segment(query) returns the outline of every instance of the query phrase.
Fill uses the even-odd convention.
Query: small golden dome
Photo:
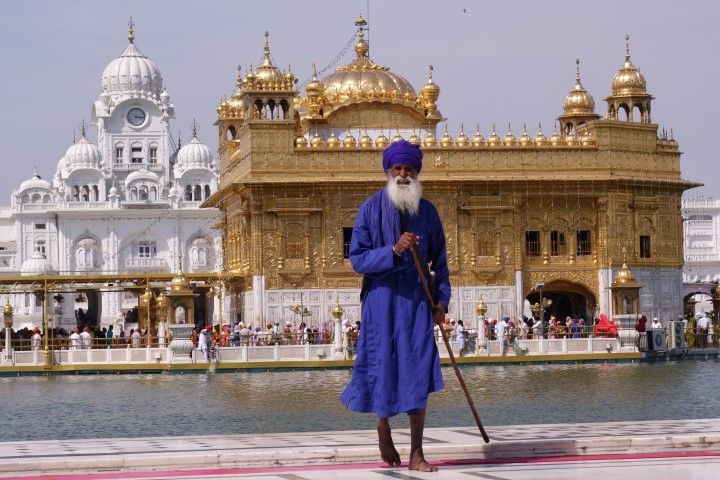
[[[373,143],[372,139],[368,134],[366,130],[365,132],[360,138],[359,143],[361,148],[371,148],[373,147]]]
[[[284,74],[284,78],[286,83],[287,88],[292,88],[292,86],[295,80],[295,76],[292,72],[291,67],[289,64],[287,70]]]
[[[581,136],[580,141],[581,145],[586,146],[594,144],[594,140],[592,136],[588,133],[586,132]]]
[[[270,54],[269,39],[269,32],[265,31],[265,43],[262,63],[257,69],[255,73],[256,81],[262,89],[282,89],[285,79],[284,75],[272,62]]]
[[[357,141],[355,137],[350,133],[348,131],[348,134],[344,137],[343,142],[343,147],[346,148],[353,148],[357,147]]]
[[[628,95],[647,95],[646,85],[646,81],[644,77],[640,72],[632,63],[630,59],[629,40],[629,35],[626,35],[626,52],[624,65],[614,76],[611,84],[612,94],[621,96]]]
[[[408,141],[413,144],[417,145],[421,145],[422,142],[420,138],[414,130],[413,133],[409,138]]]
[[[490,147],[496,147],[502,144],[500,137],[499,137],[496,132],[495,125],[493,122],[492,130],[491,134],[488,139],[487,144]]]
[[[562,138],[558,133],[556,127],[552,135],[549,140],[551,145],[554,146],[558,145],[561,142]]]
[[[398,141],[403,140],[403,138],[400,134],[399,131],[396,131],[396,134],[392,137],[391,142],[392,143],[394,143]]]
[[[428,131],[423,141],[423,146],[428,147],[433,147],[437,146],[437,140],[432,131]]]
[[[389,141],[382,131],[381,131],[378,137],[376,138],[375,142],[375,146],[378,148],[386,148],[389,143]]]
[[[461,131],[459,135],[457,137],[455,142],[458,147],[468,147],[469,145],[469,140],[467,136],[465,135],[464,131],[464,127],[461,123]]]
[[[565,140],[565,144],[569,146],[575,146],[579,144],[579,142],[576,131],[569,135],[566,135]]]
[[[295,144],[296,148],[307,148],[308,144],[308,143],[307,139],[303,136],[298,136],[295,141]]]
[[[504,138],[503,141],[503,145],[507,147],[516,146],[517,144],[517,140],[515,136],[513,135],[510,124],[508,124],[508,132]]]
[[[612,283],[612,287],[616,287],[618,286],[634,288],[641,286],[637,282],[631,270],[627,266],[624,261],[622,267],[618,270]]]
[[[524,123],[523,127],[524,127],[523,133],[519,140],[519,144],[522,146],[529,146],[533,145],[533,141],[531,137],[529,135],[527,131],[526,125]]]
[[[316,131],[310,141],[310,144],[312,148],[324,148],[326,145],[325,141],[320,136],[317,131]]]
[[[451,136],[449,134],[447,128],[447,124],[445,127],[445,131],[443,135],[440,140],[440,145],[443,147],[449,147],[453,145],[453,140]]]
[[[333,131],[329,137],[328,136],[327,143],[327,147],[330,148],[339,148],[340,142],[338,138]]]
[[[13,315],[13,308],[9,302],[10,301],[6,299],[6,303],[3,308],[3,312],[5,316],[12,315]]]
[[[321,96],[324,90],[324,85],[318,80],[316,72],[316,66],[314,62],[312,65],[313,74],[311,79],[308,83],[306,87],[306,93],[309,97],[313,96],[317,97]]]
[[[185,292],[191,290],[191,286],[189,281],[185,278],[181,270],[173,278],[170,283],[170,288],[171,292],[175,293],[180,292]]]
[[[564,114],[594,114],[595,104],[594,100],[592,97],[582,85],[580,79],[579,64],[580,60],[576,58],[576,79],[575,84],[565,98],[563,102],[563,110]]]
[[[542,130],[542,128],[540,124],[538,126],[538,132],[535,138],[535,144],[538,146],[545,146],[549,144],[549,143]]]
[[[485,146],[485,139],[482,134],[480,130],[479,125],[477,125],[477,129],[475,134],[472,140],[472,146],[475,147],[480,147]]]
[[[157,304],[158,308],[165,308],[167,304],[167,299],[165,295],[161,292],[156,299]]]

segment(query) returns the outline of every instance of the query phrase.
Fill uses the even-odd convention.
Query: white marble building
[[[704,198],[682,200],[682,205],[684,244],[684,253],[685,265],[683,271],[683,278],[685,283],[720,281],[720,199]]]
[[[0,273],[30,275],[46,272],[63,274],[116,273],[139,271],[177,272],[181,265],[184,271],[219,271],[221,267],[221,232],[213,228],[221,216],[217,209],[200,209],[200,204],[218,189],[218,166],[209,148],[199,141],[194,127],[191,141],[179,149],[171,135],[174,108],[158,67],[138,50],[131,25],[127,46],[122,54],[108,64],[101,76],[101,92],[92,105],[91,120],[97,131],[98,145],[89,142],[83,126],[79,137],[59,159],[56,171],[48,181],[36,172],[12,193],[9,207],[0,208]],[[138,304],[131,292],[90,292],[83,295],[65,294],[62,302],[53,301],[53,307],[62,310],[62,327],[74,327],[76,307],[94,310],[101,325],[120,322],[120,313]],[[12,296],[16,328],[41,324],[42,303],[30,293]]]

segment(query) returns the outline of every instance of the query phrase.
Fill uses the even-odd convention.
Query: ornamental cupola
[[[630,35],[626,35],[626,51],[624,64],[614,76],[611,85],[611,95],[605,99],[608,104],[607,118],[614,120],[621,120],[646,124],[651,123],[651,102],[654,98],[647,91],[646,80],[637,67],[635,67],[631,60],[629,42]],[[639,117],[634,114],[635,110],[639,111]]]
[[[560,128],[563,136],[571,136],[576,129],[586,123],[586,122],[600,118],[595,112],[595,103],[593,98],[587,90],[583,86],[580,79],[580,59],[576,59],[576,76],[575,83],[563,101],[563,113],[557,118],[560,123]]]

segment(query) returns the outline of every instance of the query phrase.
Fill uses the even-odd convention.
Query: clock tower
[[[170,122],[174,117],[174,107],[170,102],[170,96],[164,88],[161,73],[157,66],[141,52],[135,44],[134,27],[131,19],[129,23],[127,48],[105,68],[101,79],[102,91],[92,110],[92,121],[98,132],[98,143],[103,159],[102,167],[109,181],[115,185],[122,201],[162,202],[166,198],[172,180],[170,172],[170,159],[175,150],[170,131]],[[145,193],[143,198],[130,196],[131,189]]]

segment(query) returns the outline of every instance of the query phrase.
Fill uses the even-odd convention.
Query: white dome
[[[210,149],[204,144],[200,142],[194,134],[193,137],[188,144],[181,147],[177,154],[177,166],[183,169],[196,168],[209,168],[214,160]]]
[[[143,55],[131,40],[125,50],[121,55],[106,66],[101,79],[102,88],[104,92],[145,91],[159,96],[162,89],[162,79],[160,71],[156,64]]]
[[[54,268],[50,262],[43,254],[36,250],[31,257],[23,262],[20,271],[21,275],[40,275],[54,272]]]
[[[145,180],[158,183],[159,177],[155,173],[143,168],[140,169],[135,171],[129,174],[126,180],[126,184],[128,185],[133,182],[139,180]]]
[[[99,149],[93,144],[88,141],[84,134],[83,134],[79,140],[68,148],[63,159],[66,168],[70,169],[83,167],[100,168],[101,156]]]
[[[31,178],[22,182],[19,188],[19,191],[23,191],[27,189],[34,188],[51,189],[51,186],[49,182],[43,179],[38,175],[36,170]]]

